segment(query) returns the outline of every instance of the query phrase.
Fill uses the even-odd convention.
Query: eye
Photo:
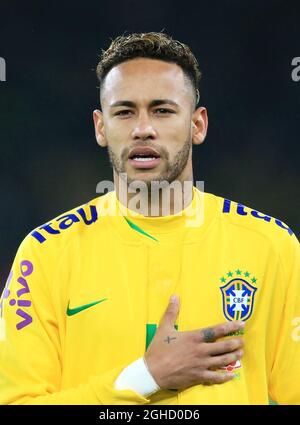
[[[122,110],[115,113],[116,116],[125,116],[129,114],[127,113],[132,113],[132,111],[130,110]]]
[[[169,109],[163,108],[159,108],[155,110],[155,112],[159,112],[159,116],[160,114],[175,113],[175,111]]]

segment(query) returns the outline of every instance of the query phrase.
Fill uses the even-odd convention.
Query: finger
[[[219,338],[226,336],[230,333],[235,332],[244,328],[245,325],[244,322],[236,321],[230,321],[212,327],[201,329],[200,332],[201,340],[205,342],[212,342]]]
[[[231,353],[224,354],[220,356],[215,356],[210,358],[208,362],[208,368],[216,368],[228,366],[229,364],[234,363],[238,360],[242,358],[243,354],[243,349],[239,349]]]
[[[160,323],[159,328],[166,327],[170,328],[173,330],[179,311],[179,299],[176,295],[172,295],[170,298],[168,306],[162,318]]]
[[[219,372],[209,371],[207,370],[202,373],[201,383],[205,385],[222,384],[231,380],[236,376],[232,373],[228,372]]]
[[[207,345],[207,353],[211,355],[216,355],[229,353],[243,347],[244,345],[242,338],[233,338],[223,341],[219,341],[208,344]]]

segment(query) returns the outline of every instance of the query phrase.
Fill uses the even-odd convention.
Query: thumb
[[[172,329],[173,330],[179,311],[179,299],[177,295],[172,295],[170,298],[168,306],[163,316],[159,325],[159,328],[163,327],[167,327]]]

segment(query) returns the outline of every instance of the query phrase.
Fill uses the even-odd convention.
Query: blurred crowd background
[[[198,59],[203,76],[201,86],[201,104],[209,109],[209,129],[207,139],[203,145],[194,148],[194,179],[205,181],[205,190],[242,203],[286,222],[299,237],[300,233],[299,171],[300,83],[292,80],[292,59],[300,55],[299,2],[278,0],[222,0],[178,2],[169,0],[159,1],[125,0],[121,2],[105,0],[78,2],[0,1],[0,57],[5,58],[7,67],[6,82],[0,82],[0,144],[1,148],[0,268],[0,291],[4,284],[18,247],[22,240],[33,228],[70,209],[96,197],[96,185],[100,180],[113,178],[106,150],[97,146],[94,136],[92,112],[99,104],[95,70],[101,50],[108,47],[111,38],[131,32],[163,31],[190,46]]]

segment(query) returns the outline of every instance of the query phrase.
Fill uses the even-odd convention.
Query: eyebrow
[[[164,104],[167,104],[178,107],[180,106],[174,101],[170,99],[155,99],[151,101],[149,105],[150,107],[157,106]],[[120,100],[115,102],[110,105],[111,108],[115,107],[124,106],[131,107],[135,107],[136,105],[136,103],[131,101],[125,100]]]

